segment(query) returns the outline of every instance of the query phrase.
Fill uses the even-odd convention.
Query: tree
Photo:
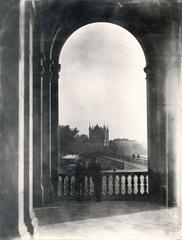
[[[75,128],[71,129],[69,125],[60,125],[59,128],[59,150],[61,154],[71,154],[72,152],[71,145],[73,145],[75,141],[78,136],[78,132],[79,132],[77,128]]]
[[[78,154],[82,154],[86,152],[87,152],[89,141],[88,136],[84,134],[80,135],[78,135],[75,139],[74,144],[71,146],[74,153]]]

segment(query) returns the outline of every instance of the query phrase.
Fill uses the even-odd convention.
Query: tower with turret
[[[98,124],[94,126],[89,125],[89,141],[92,143],[102,144],[104,146],[108,146],[109,144],[109,130],[108,126],[105,126],[105,125],[101,127]]]

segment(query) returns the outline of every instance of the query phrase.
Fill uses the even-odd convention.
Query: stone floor
[[[175,240],[182,240],[182,236],[179,212],[179,209],[173,208],[169,209],[147,202],[140,202],[108,201],[96,203],[94,202],[73,202],[61,202],[57,203],[57,206],[44,208],[35,210],[39,223],[39,227],[35,237],[36,240],[98,240],[113,240],[117,239],[130,240],[141,240],[145,239],[156,240],[164,239]]]

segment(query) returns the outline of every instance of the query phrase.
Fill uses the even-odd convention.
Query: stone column
[[[48,59],[44,57],[43,60],[43,68],[42,89],[42,110],[41,114],[42,120],[42,134],[41,132],[42,137],[41,142],[42,140],[42,176],[43,196],[43,205],[47,203],[48,203],[52,202],[53,198],[53,191],[51,183],[51,147],[50,136],[51,130],[50,126],[51,120],[50,95],[51,91],[50,86],[51,86],[50,82],[51,76],[51,61]]]
[[[40,57],[40,53],[39,55],[37,51],[36,52],[37,48],[34,48],[34,57],[33,70],[34,68],[33,75],[33,205],[34,207],[38,207],[42,206],[42,191],[41,172],[41,100],[41,86],[40,65],[39,61]]]
[[[40,32],[40,26],[38,17],[36,15],[36,22],[34,23],[33,36],[33,206],[36,207],[41,207],[43,203],[43,197],[42,178],[42,174],[41,153],[41,99],[42,93],[41,86],[41,58],[40,41],[41,37]]]
[[[158,41],[159,50],[156,56],[154,63],[148,66],[145,70],[147,74],[148,98],[148,116],[149,138],[149,172],[150,190],[151,196],[167,206],[172,206],[177,204],[177,179],[179,179],[179,173],[177,169],[179,165],[179,157],[177,154],[177,147],[178,131],[180,131],[178,116],[180,94],[181,78],[181,69],[182,59],[181,55],[182,43],[182,25],[180,21],[175,20],[170,23],[165,30],[162,37],[160,35],[161,42]]]
[[[51,76],[51,179],[54,192],[54,199],[56,200],[58,197],[58,111],[59,113],[58,106],[58,82],[60,67],[60,66],[57,59],[57,61],[52,61]]]
[[[32,173],[31,175],[32,167],[32,133],[33,129],[32,128],[32,94],[33,90],[32,73],[32,37],[33,39],[32,30],[32,24],[30,24],[30,10],[28,4],[26,5],[25,22],[25,54],[24,58],[25,72],[24,77],[25,75],[24,88],[24,124],[25,128],[24,133],[24,190],[24,221],[26,224],[29,232],[30,232],[32,236],[34,232],[34,228],[32,222],[32,218],[33,214],[30,213],[34,211],[31,208],[32,197],[31,194],[32,190],[33,190],[31,185],[32,179]]]
[[[148,156],[149,186],[149,191],[151,199],[159,202],[165,204],[166,196],[166,110],[165,99],[164,80],[164,76],[163,61],[164,60],[160,59],[161,63],[159,64],[155,61],[150,65],[145,68],[147,83],[147,105],[148,111],[147,109],[148,127]]]
[[[18,222],[19,224],[18,213],[19,208],[18,195],[18,181],[19,177],[18,160],[18,128],[18,112],[19,108],[18,103],[18,41],[18,37],[16,33],[14,36],[14,42],[12,46],[3,47],[1,46],[0,66],[1,70],[1,110],[0,115],[1,120],[0,133],[0,153],[1,151],[0,158],[0,186],[1,200],[0,205],[1,215],[0,213],[1,221],[1,230],[1,235],[19,235]]]
[[[0,185],[1,183],[0,192],[0,216],[1,218],[0,223],[1,228],[0,233],[5,238],[23,235],[28,239],[29,235],[27,231],[27,227],[25,223],[25,186],[27,186],[24,176],[27,167],[25,159],[26,152],[24,147],[25,131],[25,104],[26,100],[25,81],[25,34],[24,28],[25,20],[25,1],[17,0],[7,10],[4,17],[0,35],[0,90],[0,101],[0,151]],[[29,226],[28,229],[30,231]]]
[[[181,71],[182,67],[182,23],[181,18],[171,21],[170,30],[170,34],[166,37],[167,41],[167,47],[166,54],[167,58],[166,63],[166,79],[165,83],[167,108],[166,110],[167,118],[167,124],[166,128],[167,132],[166,140],[167,152],[166,158],[167,164],[167,196],[167,202],[168,206],[178,205],[178,194],[177,181],[181,180],[181,174],[178,170],[181,166],[181,160],[178,155],[177,149],[178,145],[178,134],[182,131],[178,121],[179,116],[178,113],[180,109],[180,99],[181,93],[182,75]],[[182,6],[179,6],[179,9],[182,10]]]

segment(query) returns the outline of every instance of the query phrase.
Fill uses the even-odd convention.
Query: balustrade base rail
[[[147,201],[149,200],[149,196],[148,194],[145,194],[141,195],[121,195],[113,196],[115,195],[106,196],[102,195],[101,200],[102,201]],[[56,200],[61,201],[93,201],[95,200],[95,196],[93,195],[87,196],[89,195],[84,195],[84,198],[80,197],[79,199],[77,196],[61,196]]]
[[[102,171],[102,200],[147,200],[149,195],[148,184],[148,171],[124,171],[120,170],[118,171]],[[78,198],[81,200],[89,200],[94,199],[94,187],[93,182],[91,177],[85,175],[84,191],[84,195],[80,195],[76,194],[75,187],[75,175],[70,175],[63,173],[59,173],[59,188],[58,195],[60,200],[75,200]]]

